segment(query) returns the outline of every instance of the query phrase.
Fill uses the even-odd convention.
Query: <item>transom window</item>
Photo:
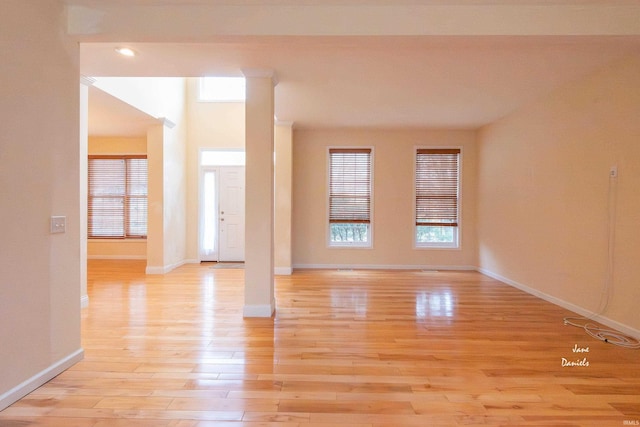
[[[244,166],[246,163],[246,156],[245,151],[237,150],[214,150],[209,149],[201,151],[201,166]]]
[[[147,234],[147,161],[146,156],[89,156],[88,163],[88,238],[145,238]]]
[[[417,247],[447,247],[456,248],[459,244],[458,234],[459,226],[459,169],[460,149],[421,149],[416,150],[415,179],[415,242]]]
[[[329,246],[348,246],[371,247],[371,228],[372,170],[371,166],[372,148],[335,148],[329,150]]]
[[[244,102],[246,98],[246,82],[244,77],[201,77],[199,80],[199,101],[218,102]]]

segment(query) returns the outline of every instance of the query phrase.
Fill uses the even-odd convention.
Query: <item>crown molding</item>
[[[176,125],[177,124],[173,122],[165,117],[158,117],[157,119],[162,125],[167,127],[171,129],[175,127]]]
[[[245,68],[241,70],[241,71],[245,78],[270,78],[272,81],[275,87],[278,83],[278,79],[277,74],[274,69],[262,68]]]
[[[283,121],[275,119],[275,125],[280,126],[293,127],[294,123],[293,121]]]
[[[80,83],[86,86],[92,86],[95,84],[96,80],[95,78],[83,75],[80,75]]]

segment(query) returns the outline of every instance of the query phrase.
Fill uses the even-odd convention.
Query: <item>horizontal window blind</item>
[[[459,163],[460,149],[418,149],[416,156],[416,226],[458,226],[458,215],[459,203],[458,199],[459,179]]]
[[[130,158],[126,160],[127,164],[127,189],[125,205],[126,209],[125,221],[126,237],[146,237],[147,233],[147,193],[148,189],[147,185],[148,181],[147,158]]]
[[[370,223],[371,181],[371,149],[330,149],[329,153],[330,157],[329,210],[329,223]]]
[[[95,238],[111,238],[146,237],[147,231],[147,159],[142,156],[113,157],[109,156],[90,156],[88,162],[88,236]]]

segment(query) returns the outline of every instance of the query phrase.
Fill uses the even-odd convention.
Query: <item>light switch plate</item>
[[[51,216],[50,223],[50,233],[65,233],[66,229],[66,217],[64,216]]]

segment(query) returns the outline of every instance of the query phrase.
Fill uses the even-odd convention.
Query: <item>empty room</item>
[[[0,282],[0,426],[363,426],[640,425],[640,286],[640,193],[640,5],[635,1],[343,0],[339,1],[103,0],[5,0],[0,5],[4,131],[0,148],[3,234]]]

